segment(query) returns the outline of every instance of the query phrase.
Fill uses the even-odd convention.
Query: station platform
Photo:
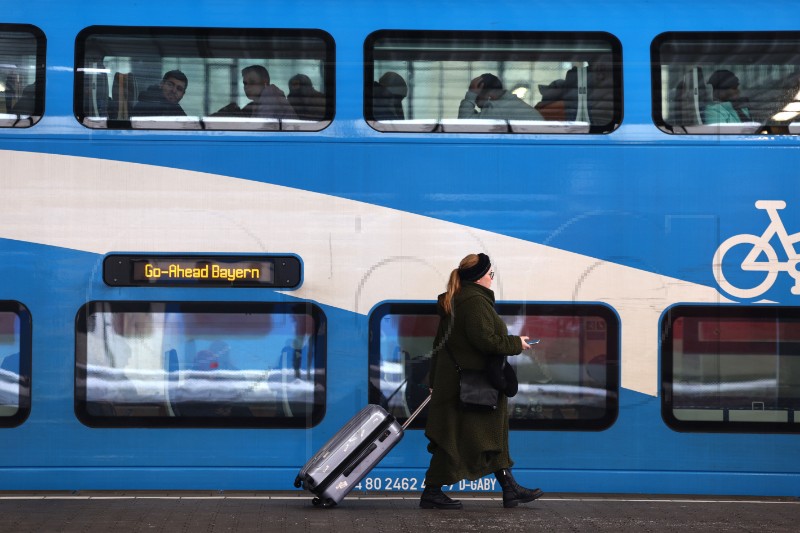
[[[338,506],[328,509],[313,507],[310,494],[302,492],[0,492],[0,531],[7,533],[30,532],[107,532],[116,533],[139,532],[348,532],[381,533],[431,531],[436,532],[671,532],[675,531],[796,533],[800,528],[800,498],[664,496],[589,494],[547,494],[535,502],[506,510],[498,493],[450,493],[465,504],[462,510],[423,510],[418,507],[419,493],[377,492],[352,493]]]

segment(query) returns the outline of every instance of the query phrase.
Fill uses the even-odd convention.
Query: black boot
[[[531,502],[543,495],[543,493],[539,488],[533,489],[528,489],[519,485],[515,480],[509,469],[503,469],[494,473],[503,490],[503,506],[506,508],[516,507],[518,504]]]
[[[427,485],[422,493],[419,506],[425,509],[460,509],[463,507],[461,501],[451,499],[441,490],[441,486],[433,486]]]

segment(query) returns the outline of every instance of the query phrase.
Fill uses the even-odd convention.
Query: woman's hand
[[[529,349],[532,347],[527,342],[529,339],[529,337],[527,336],[520,336],[521,341],[523,350]]]

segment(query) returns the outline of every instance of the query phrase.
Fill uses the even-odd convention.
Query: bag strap
[[[457,372],[460,374],[462,370],[454,356],[447,345],[446,341],[443,346],[453,361],[455,365]]]

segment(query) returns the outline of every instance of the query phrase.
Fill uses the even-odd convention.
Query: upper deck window
[[[44,112],[45,60],[46,41],[43,33],[37,27],[25,25],[0,24],[0,127],[30,127],[40,120]]]
[[[334,47],[332,39],[327,33],[317,30],[91,27],[79,33],[76,44],[75,115],[83,125],[92,128],[183,129],[274,131],[318,131],[330,124],[334,113]]]
[[[379,131],[406,132],[554,133],[608,133],[617,128],[622,118],[621,44],[614,36],[598,32],[460,32],[438,31],[379,31],[369,36],[365,44],[365,116],[369,124]]]
[[[652,67],[653,120],[663,132],[680,134],[800,134],[800,32],[718,32],[712,33],[673,32],[660,34],[651,45]]]

